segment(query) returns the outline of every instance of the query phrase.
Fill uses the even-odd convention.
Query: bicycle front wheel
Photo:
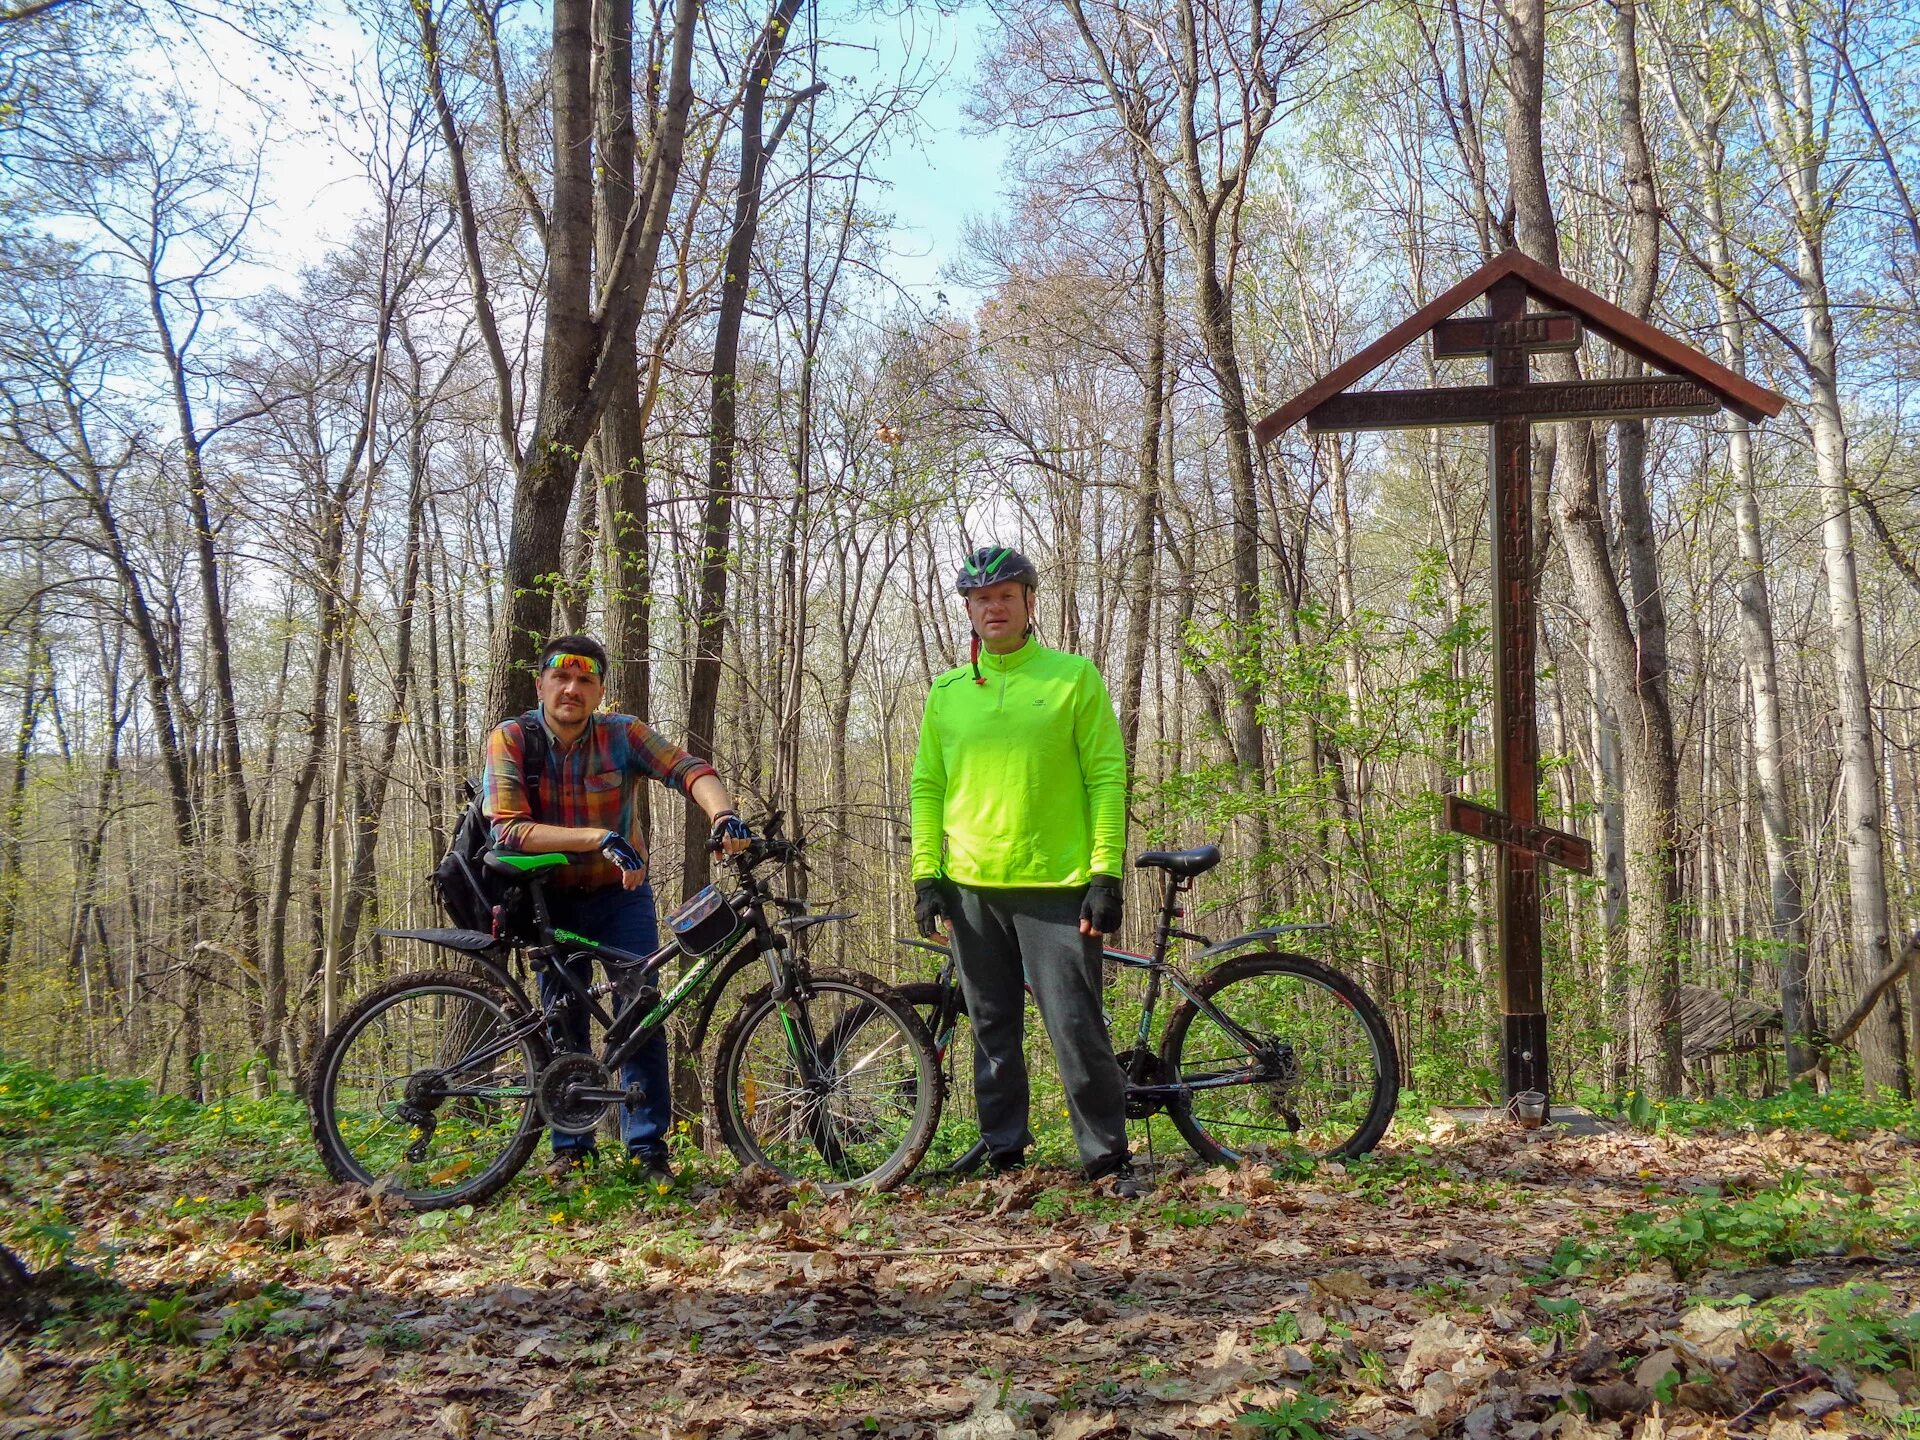
[[[483,1201],[511,1180],[538,1144],[540,1128],[532,1083],[549,1057],[537,1018],[489,980],[449,969],[397,977],[363,997],[327,1036],[315,1061],[309,1100],[311,1130],[326,1168],[336,1180],[358,1182],[427,1210]]]
[[[1366,1154],[1384,1134],[1398,1101],[1398,1060],[1387,1025],[1369,996],[1344,974],[1299,955],[1272,953],[1233,958],[1210,971],[1195,988],[1203,1006],[1187,1000],[1171,1015],[1160,1054],[1166,1075],[1191,1088],[1169,1105],[1169,1114],[1185,1139],[1204,1160],[1231,1163],[1243,1158],[1303,1151],[1319,1158],[1351,1158]]]
[[[789,1180],[813,1182],[828,1190],[892,1188],[912,1172],[925,1154],[939,1120],[943,1091],[940,1069],[924,1024],[900,994],[870,977],[835,971],[814,971],[806,997],[789,1002],[789,1014],[765,990],[747,999],[720,1039],[716,1065],[717,1123],[721,1137],[742,1165],[761,1164]]]

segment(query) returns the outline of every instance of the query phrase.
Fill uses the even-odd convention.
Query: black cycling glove
[[[617,832],[609,830],[603,838],[600,853],[620,869],[627,872],[644,871],[647,867],[647,861],[638,852],[632,844]]]
[[[730,839],[750,841],[754,838],[750,829],[734,812],[726,811],[714,820],[710,835],[710,841],[716,845]]]
[[[1090,879],[1082,905],[1080,918],[1089,924],[1094,932],[1103,936],[1115,934],[1121,927],[1123,915],[1123,902],[1121,882],[1115,877],[1097,874]]]
[[[937,878],[924,878],[915,881],[915,917],[918,933],[924,938],[935,938],[941,934],[950,916],[950,900],[942,883]]]

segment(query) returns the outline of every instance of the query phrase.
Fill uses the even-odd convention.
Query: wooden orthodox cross
[[[1489,426],[1494,614],[1498,658],[1494,707],[1496,804],[1491,808],[1451,794],[1445,803],[1448,827],[1499,847],[1498,906],[1504,1085],[1509,1099],[1525,1091],[1550,1092],[1541,944],[1540,870],[1548,862],[1590,874],[1592,853],[1586,840],[1539,823],[1536,707],[1537,561],[1533,531],[1530,426],[1540,423],[1711,414],[1727,407],[1755,422],[1779,413],[1785,398],[1750,382],[1519,252],[1508,250],[1261,421],[1255,433],[1263,445],[1304,418],[1310,433],[1455,425]],[[1435,359],[1486,357],[1486,385],[1347,393],[1346,387],[1424,336],[1430,336]],[[1535,382],[1530,374],[1533,353],[1577,350],[1588,328],[1664,373],[1651,377]],[[1454,313],[1485,296],[1485,315],[1460,317]]]

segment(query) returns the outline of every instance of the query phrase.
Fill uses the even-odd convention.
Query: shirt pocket
[[[625,772],[619,769],[610,769],[600,772],[587,774],[584,778],[584,787],[590,795],[603,795],[618,791],[624,782]]]

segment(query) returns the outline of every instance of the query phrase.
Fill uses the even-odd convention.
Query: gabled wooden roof
[[[1777,415],[1786,403],[1785,397],[1737,375],[1698,350],[1662,332],[1518,250],[1510,249],[1480,268],[1261,420],[1255,427],[1255,436],[1263,445],[1295,425],[1322,402],[1340,392],[1431,331],[1434,326],[1482,296],[1497,281],[1512,274],[1524,281],[1533,298],[1577,312],[1588,326],[1616,346],[1661,371],[1695,380],[1715,393],[1727,408],[1754,422]]]

